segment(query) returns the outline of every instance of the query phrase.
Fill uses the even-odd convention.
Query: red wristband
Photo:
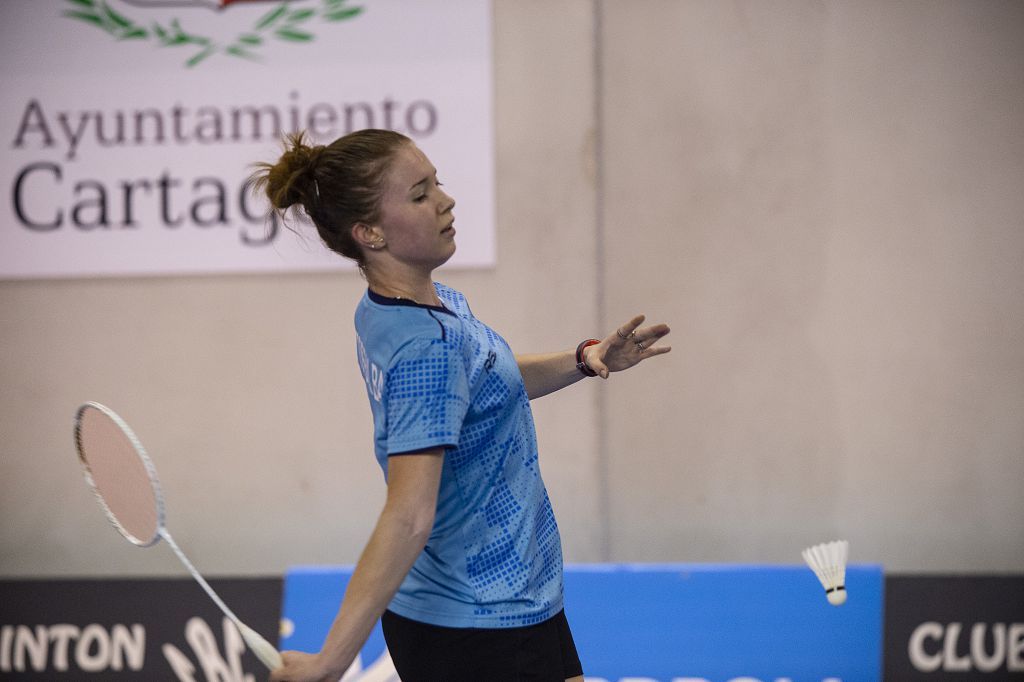
[[[584,376],[591,377],[597,376],[597,372],[588,366],[584,359],[583,355],[585,348],[601,343],[596,339],[587,339],[580,343],[577,347],[575,355],[577,368]]]

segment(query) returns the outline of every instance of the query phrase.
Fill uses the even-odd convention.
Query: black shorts
[[[547,621],[535,625],[512,628],[452,628],[426,624],[386,611],[381,619],[384,636],[401,682],[559,682],[584,674],[563,610]]]

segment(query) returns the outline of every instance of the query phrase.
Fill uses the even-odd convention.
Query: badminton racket
[[[173,550],[182,563],[217,606],[236,626],[250,650],[271,670],[282,666],[281,656],[274,646],[240,620],[218,596],[177,545],[165,526],[165,506],[156,469],[137,438],[125,421],[109,408],[94,402],[87,402],[77,409],[75,424],[75,443],[85,478],[111,523],[125,539],[140,547],[148,547],[163,539]]]

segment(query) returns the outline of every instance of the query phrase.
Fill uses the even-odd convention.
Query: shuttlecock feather
[[[838,606],[846,601],[847,595],[845,584],[845,577],[849,543],[845,541],[833,541],[816,545],[803,550],[802,557],[815,574],[825,589],[827,598],[830,604]]]

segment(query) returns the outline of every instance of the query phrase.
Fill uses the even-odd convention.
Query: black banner
[[[885,608],[884,679],[891,681],[988,680],[1024,680],[1024,576],[888,576],[885,583]]]
[[[247,649],[238,632],[196,582],[190,579],[101,579],[92,580],[0,581],[0,679],[55,680],[150,680],[252,682],[267,679],[267,669]],[[283,580],[278,578],[210,579],[211,586],[241,620],[274,644],[278,641]]]

